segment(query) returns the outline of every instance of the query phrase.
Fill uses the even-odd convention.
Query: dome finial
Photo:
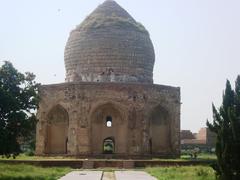
[[[106,0],[101,4],[110,3],[114,3],[118,5],[118,3],[114,0]]]

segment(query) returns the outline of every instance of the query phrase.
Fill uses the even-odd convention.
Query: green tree
[[[213,104],[213,124],[207,121],[207,125],[209,129],[217,134],[216,144],[216,148],[217,162],[213,167],[216,172],[217,178],[223,180],[240,180],[240,76],[238,76],[235,85],[235,90],[233,90],[229,81],[227,79],[226,87],[223,96],[223,100],[222,104],[218,110]]]
[[[15,157],[20,151],[20,143],[26,141],[30,142],[33,138],[35,134],[35,130],[36,120],[35,111],[37,107],[38,103],[38,84],[34,81],[35,75],[28,72],[24,74],[17,71],[10,62],[6,61],[0,68],[0,155],[4,155],[8,157],[12,155]]]

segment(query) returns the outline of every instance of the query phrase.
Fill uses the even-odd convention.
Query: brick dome
[[[64,60],[65,58],[66,78],[67,82],[128,82],[149,83],[153,83],[153,69],[155,58],[154,49],[148,33],[146,29],[132,18],[127,12],[114,1],[108,0],[99,6],[78,26],[71,32],[65,48]]]

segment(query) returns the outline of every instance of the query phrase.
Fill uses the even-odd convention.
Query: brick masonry
[[[82,81],[87,82],[91,81],[96,82],[139,82],[152,83],[153,69],[155,58],[154,49],[148,33],[144,27],[138,27],[140,26],[126,11],[113,1],[107,1],[101,5],[78,26],[70,34],[65,50],[66,81],[70,82],[75,81]]]
[[[107,0],[103,3],[78,26],[71,32],[65,50],[66,83],[51,85],[43,85],[40,89],[40,95],[41,99],[38,111],[38,117],[36,147],[36,154],[41,155],[66,155],[83,157],[118,158],[171,157],[178,157],[180,153],[180,88],[153,84],[153,69],[155,58],[153,46],[147,31],[142,25],[138,23],[122,8],[114,1]],[[110,121],[111,127],[106,126]]]
[[[154,154],[157,156],[172,156],[179,155],[180,109],[180,89],[168,86],[143,84],[103,83],[64,83],[62,84],[42,86],[40,90],[41,96],[41,100],[38,112],[38,116],[39,120],[37,128],[37,140],[36,153],[40,155],[43,154],[48,154],[47,145],[50,141],[49,132],[49,118],[48,114],[56,107],[60,107],[66,111],[68,124],[60,133],[67,131],[67,134],[63,137],[68,137],[67,148],[67,155],[84,155],[89,156],[102,154],[102,147],[103,140],[107,137],[115,137],[116,143],[116,147],[115,152],[121,156],[136,155],[145,155]],[[159,111],[159,108],[165,110],[169,113],[166,118],[167,124],[156,123],[160,127],[167,128],[162,136],[156,137],[152,137],[151,132],[155,125],[151,123],[152,119],[152,115]],[[117,117],[116,120],[122,122],[118,124],[113,117],[113,126],[109,129],[106,127],[104,113],[105,109]],[[157,138],[156,146],[151,144],[157,148],[151,153],[149,141],[151,139]],[[168,143],[163,143],[167,138]],[[99,118],[95,118],[98,114]]]

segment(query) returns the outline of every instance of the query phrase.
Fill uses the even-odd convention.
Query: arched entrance
[[[117,106],[111,103],[109,103],[101,105],[94,110],[90,118],[91,118],[91,146],[92,152],[94,155],[109,154],[123,154],[127,152],[127,122],[123,117],[121,113],[120,114],[121,111]]]
[[[158,107],[154,108],[150,115],[150,129],[149,150],[151,154],[156,154],[168,152],[170,147],[170,119],[169,114],[167,110],[160,106],[156,106]]]
[[[61,106],[59,105],[57,105],[49,112],[47,118],[48,118],[47,123],[47,138],[46,143],[47,141],[46,149],[46,153],[53,154],[66,154],[67,152],[67,143],[68,137],[67,139],[68,131],[68,126],[69,120],[67,111]]]

